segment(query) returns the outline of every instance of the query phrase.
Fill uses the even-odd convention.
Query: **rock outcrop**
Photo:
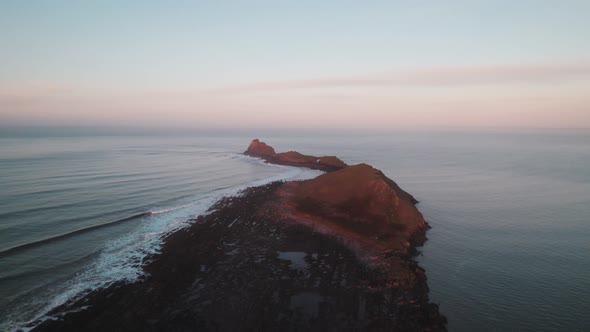
[[[244,153],[251,156],[262,157],[274,157],[276,153],[275,152],[274,148],[271,147],[257,139],[253,139],[248,148]]]
[[[312,219],[314,224],[318,231],[344,238],[350,237],[349,241],[358,242],[366,245],[371,243],[371,254],[382,253],[394,251],[406,254],[411,242],[423,237],[422,235],[428,227],[422,215],[415,206],[416,200],[380,171],[367,164],[359,164],[321,175],[314,179],[293,183],[291,198],[299,217]]]
[[[347,166],[347,164],[334,156],[325,156],[319,157],[304,155],[295,151],[290,151],[282,153],[276,153],[272,147],[263,142],[258,139],[253,139],[248,148],[243,154],[254,157],[258,157],[263,159],[270,163],[283,165],[304,167],[322,170],[327,172],[339,170]]]
[[[318,232],[344,239],[356,248],[359,255],[370,256],[391,252],[406,254],[413,250],[414,244],[421,244],[425,239],[424,233],[428,226],[422,215],[414,205],[419,202],[380,171],[367,164],[349,166],[336,157],[319,157],[309,156],[293,151],[277,154],[273,148],[255,138],[244,154],[262,158],[271,163],[326,169],[331,171],[311,180],[290,183],[283,187],[282,196],[287,197],[286,205],[291,207],[291,215],[297,220],[309,226],[313,226]]]

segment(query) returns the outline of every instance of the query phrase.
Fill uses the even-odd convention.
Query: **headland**
[[[429,301],[425,272],[415,261],[416,250],[426,239],[425,233],[429,226],[415,206],[418,201],[378,170],[366,164],[349,166],[337,158],[307,156],[293,151],[276,154],[273,148],[258,140],[253,140],[245,154],[278,164],[322,169],[327,173],[306,181],[277,182],[244,190],[240,196],[223,198],[212,207],[207,215],[196,217],[189,226],[171,234],[165,239],[160,253],[151,257],[144,267],[147,277],[135,283],[117,283],[105,289],[94,290],[83,298],[57,308],[48,314],[56,318],[38,324],[33,331],[340,331],[446,331],[446,318],[439,313],[438,306]]]

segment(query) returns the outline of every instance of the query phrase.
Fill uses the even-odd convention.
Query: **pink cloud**
[[[240,93],[279,90],[357,87],[406,86],[443,86],[466,85],[496,84],[522,82],[538,83],[544,81],[557,81],[575,79],[590,79],[590,61],[583,62],[532,64],[518,64],[438,67],[390,72],[380,74],[351,77],[325,78],[261,82],[218,89],[213,91],[219,93]]]
[[[76,123],[134,125],[187,125],[217,127],[269,126],[278,127],[350,127],[448,126],[590,127],[590,96],[587,92],[590,85],[590,63],[576,62],[566,64],[464,66],[421,69],[345,78],[331,78],[266,82],[225,88],[212,91],[185,89],[175,89],[155,91],[88,89],[48,83],[15,84],[11,86],[0,86],[0,123],[40,124],[59,123]],[[511,82],[528,83],[512,87]]]

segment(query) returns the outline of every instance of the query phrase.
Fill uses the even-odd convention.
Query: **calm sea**
[[[469,131],[315,132],[296,133],[260,132],[124,134],[114,132],[88,133],[82,130],[66,135],[30,130],[26,133],[5,131],[0,140],[0,330],[10,330],[21,323],[42,316],[45,311],[70,299],[118,280],[136,280],[142,277],[140,266],[150,254],[158,251],[161,237],[184,225],[188,219],[203,213],[218,197],[235,194],[242,188],[278,180],[303,179],[318,176],[317,171],[265,164],[255,159],[239,155],[253,138],[258,137],[274,146],[278,151],[295,150],[311,154],[335,154],[350,164],[366,162],[382,170],[420,200],[419,207],[432,226],[420,262],[427,272],[432,299],[448,318],[450,331],[590,331],[590,131]]]

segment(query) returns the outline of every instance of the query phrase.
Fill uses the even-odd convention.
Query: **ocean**
[[[296,131],[151,132],[84,131],[45,132],[33,129],[25,132],[11,130],[0,134],[0,331],[10,331],[26,322],[40,318],[52,307],[119,280],[135,281],[142,278],[141,265],[158,249],[163,237],[203,213],[220,197],[238,194],[240,189],[279,180],[307,179],[317,176],[319,171],[265,164],[259,160],[241,155],[252,138],[259,138],[281,151],[293,150],[314,155],[336,155],[349,164],[368,163],[381,170],[420,201],[418,207],[432,227],[418,260],[427,273],[431,299],[448,318],[450,331],[588,331],[590,327],[590,183],[590,132],[582,130],[397,130],[374,132]]]

